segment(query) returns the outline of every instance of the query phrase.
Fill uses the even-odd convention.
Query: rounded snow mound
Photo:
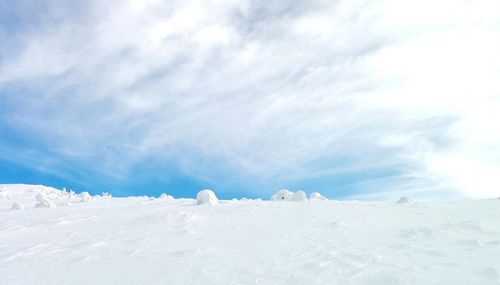
[[[56,204],[50,199],[48,197],[44,192],[39,192],[35,197],[36,201],[38,201],[38,202],[35,206],[35,207],[40,208],[55,208],[56,206]]]
[[[91,196],[90,196],[89,192],[81,192],[80,197],[81,195],[81,201],[84,202],[89,202],[91,200]]]
[[[398,204],[413,204],[414,202],[415,201],[410,198],[405,196],[403,196],[395,203]]]
[[[316,200],[314,201],[324,200],[328,200],[327,198],[322,195],[318,192],[312,192],[310,196],[310,200]]]
[[[307,197],[305,192],[301,190],[300,190],[296,192],[294,192],[292,197],[293,201],[307,201]]]
[[[206,204],[211,205],[215,205],[219,203],[218,199],[213,191],[209,189],[205,189],[203,190],[198,192],[197,195],[196,200],[198,205]]]
[[[281,189],[283,190],[280,190],[272,196],[271,200],[274,201],[288,201],[292,200],[293,194],[294,193],[286,189]]]
[[[12,205],[11,210],[22,210],[24,209],[24,205],[21,204],[17,202],[14,202]]]
[[[165,193],[162,193],[158,198],[158,200],[165,201],[173,200],[174,198],[174,197]]]

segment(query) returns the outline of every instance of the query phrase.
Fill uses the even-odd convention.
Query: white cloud
[[[8,95],[15,111],[7,113],[10,124],[32,131],[63,156],[96,164],[95,156],[106,160],[97,166],[110,173],[125,171],[138,160],[151,155],[175,160],[188,174],[204,179],[215,176],[219,168],[230,168],[247,179],[267,181],[271,179],[282,181],[306,179],[344,170],[398,168],[407,177],[432,184],[436,190],[454,188],[459,195],[482,197],[500,194],[500,183],[493,178],[500,169],[500,138],[496,135],[494,123],[500,119],[492,104],[499,98],[500,44],[499,4],[495,1],[423,1],[412,3],[397,1],[312,1],[307,3],[242,1],[97,1],[89,2],[88,13],[66,15],[54,22],[42,22],[39,29],[19,32],[21,49],[0,64],[0,87],[29,86],[31,93]],[[395,182],[384,186],[396,190],[406,183]],[[476,180],[486,181],[480,190],[472,189]]]

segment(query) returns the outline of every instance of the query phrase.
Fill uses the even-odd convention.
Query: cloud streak
[[[246,184],[256,192],[264,185],[314,185],[333,195],[338,191],[346,191],[345,196],[385,198],[405,190],[424,197],[451,196],[487,197],[500,194],[500,182],[495,181],[500,169],[500,140],[493,123],[499,121],[500,91],[497,83],[500,71],[500,28],[498,4],[494,1],[443,1],[438,4],[427,1],[404,5],[398,1],[315,1],[305,3],[289,1],[141,1],[84,1],[77,14],[69,1],[45,1],[46,6],[31,8],[23,1],[2,6],[1,15],[17,15],[2,23],[1,36],[8,46],[0,52],[0,87],[2,128],[34,136],[41,145],[26,147],[46,154],[116,178],[133,177],[131,169],[151,159],[196,179],[225,188]],[[345,175],[352,177],[344,185],[336,185]],[[369,178],[365,173],[386,173]]]

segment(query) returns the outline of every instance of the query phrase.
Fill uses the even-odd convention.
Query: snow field
[[[496,199],[460,202],[422,202],[411,204],[324,200],[317,202],[230,201],[220,200],[218,204],[209,207],[197,206],[197,199],[168,199],[164,201],[142,197],[94,199],[89,203],[81,202],[81,197],[50,188],[25,185],[0,185],[0,191],[11,199],[0,200],[0,284],[283,284],[500,284],[500,272],[500,201]],[[72,203],[71,207],[35,208],[36,196],[40,192],[56,204],[65,200]],[[25,206],[24,210],[9,210],[15,202]]]

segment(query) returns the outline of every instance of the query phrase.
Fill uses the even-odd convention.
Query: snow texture
[[[89,203],[79,203],[81,197],[47,187],[28,185],[0,185],[0,191],[11,199],[0,200],[0,284],[16,285],[33,284],[43,285],[56,284],[84,285],[117,284],[273,284],[355,284],[472,284],[491,285],[500,283],[500,203],[498,199],[452,202],[420,202],[407,207],[384,202],[334,201],[290,203],[252,200],[240,201],[222,200],[217,207],[195,207],[195,199],[175,199],[163,204],[146,197],[134,197],[99,199]],[[73,203],[72,207],[58,207],[54,209],[35,209],[37,193],[45,193],[39,199]],[[13,201],[26,206],[24,211],[10,211]]]
[[[218,199],[213,191],[208,189],[206,189],[199,192],[198,193],[196,199],[198,205],[215,205],[219,203]]]

